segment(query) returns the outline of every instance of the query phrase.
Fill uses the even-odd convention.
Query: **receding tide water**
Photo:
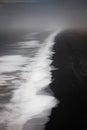
[[[52,108],[59,104],[58,103],[58,102],[51,91],[49,86],[52,81],[52,71],[53,67],[51,66],[53,53],[52,48],[54,44],[54,38],[56,34],[56,33],[37,31],[31,31],[26,33],[22,32],[8,32],[4,31],[6,32],[1,32],[0,37],[0,129],[5,130],[43,130],[45,126],[45,124],[49,121],[49,117],[51,113]]]

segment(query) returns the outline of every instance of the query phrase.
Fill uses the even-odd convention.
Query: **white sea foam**
[[[31,41],[21,42],[18,44],[20,47],[21,48],[33,48],[41,46],[40,45],[39,41],[36,41],[35,40]]]
[[[48,117],[51,113],[51,109],[57,105],[58,103],[58,102],[54,96],[46,93],[43,91],[44,94],[38,94],[38,92],[49,86],[49,85],[52,81],[52,67],[51,67],[53,51],[52,50],[54,43],[53,41],[56,34],[56,33],[51,34],[48,38],[44,40],[44,43],[42,43],[40,48],[34,58],[33,57],[29,63],[27,60],[27,65],[25,65],[22,69],[21,67],[22,71],[20,74],[20,78],[24,81],[20,83],[20,87],[19,84],[15,83],[17,89],[14,90],[13,93],[12,97],[9,103],[5,105],[5,109],[0,114],[0,122],[2,123],[6,123],[7,125],[7,129],[10,130],[22,130],[24,125],[27,121],[31,120],[30,121],[36,118],[36,119],[43,119],[42,121],[40,120],[40,124],[44,124],[48,121]],[[19,63],[17,59],[16,59],[17,61],[15,62]],[[32,129],[28,129],[28,130],[32,130]],[[14,70],[13,67],[12,69]],[[30,124],[32,124],[31,122]],[[7,58],[6,59],[7,61]],[[21,61],[22,63],[22,60]],[[17,68],[16,69],[17,71]]]
[[[20,70],[20,66],[21,66],[25,63],[27,62],[25,61],[29,60],[27,58],[20,55],[10,55],[6,56],[1,56],[0,59],[0,74],[3,73],[11,72],[15,71]]]

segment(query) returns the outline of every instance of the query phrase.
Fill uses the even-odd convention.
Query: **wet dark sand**
[[[72,55],[73,55],[71,50],[72,48],[77,51],[76,52],[80,57],[85,55],[87,61],[87,44],[82,44],[87,42],[87,33],[82,33],[84,32],[77,34],[79,33],[68,32],[64,32],[60,34],[55,38],[55,44],[53,48],[56,53],[55,54],[53,57],[53,65],[58,68],[59,66],[59,70],[53,71],[53,76],[54,80],[52,84],[51,83],[51,88],[53,91],[56,97],[59,99],[60,103],[58,106],[59,107],[54,108],[52,112],[52,115],[50,116],[51,120],[47,123],[46,130],[63,130],[65,129],[70,130],[83,129],[87,129],[87,83],[86,81],[87,77],[82,77],[75,73],[72,67],[73,61]],[[77,67],[78,69],[78,66]]]

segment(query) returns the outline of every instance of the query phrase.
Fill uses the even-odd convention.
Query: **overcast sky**
[[[39,28],[54,29],[58,27],[76,26],[85,27],[87,26],[87,0],[7,0],[9,1],[5,0],[2,3],[1,0],[0,1],[0,28],[3,29],[22,29]]]

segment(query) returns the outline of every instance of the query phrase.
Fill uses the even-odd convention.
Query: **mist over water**
[[[16,55],[12,55],[12,54],[7,56],[5,55],[0,57],[0,63],[1,61],[0,68],[1,68],[0,73],[0,89],[4,90],[4,87],[6,91],[5,95],[3,91],[2,90],[2,94],[0,91],[0,98],[2,98],[2,103],[0,103],[0,109],[3,108],[0,112],[0,122],[1,124],[5,124],[7,130],[41,130],[45,128],[45,124],[49,121],[49,116],[51,113],[52,108],[59,104],[58,103],[58,102],[51,91],[49,87],[49,86],[52,81],[52,71],[53,67],[51,66],[52,60],[52,55],[55,53],[51,50],[54,44],[54,39],[57,33],[56,32],[51,34],[43,40],[43,41],[40,45],[40,41],[33,39],[31,41],[21,42],[18,43],[17,46],[18,49],[25,49],[21,51],[26,51],[26,47],[28,49],[27,52],[31,52],[31,54],[25,53],[27,55],[19,55],[22,54],[17,52],[21,52],[17,50],[12,52],[16,52]]]

